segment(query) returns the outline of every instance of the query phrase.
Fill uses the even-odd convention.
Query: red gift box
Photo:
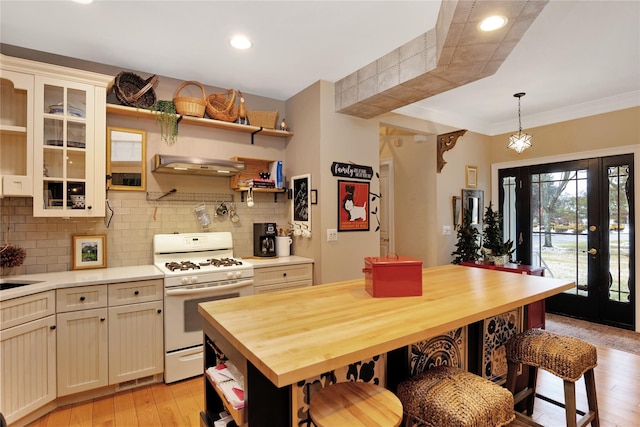
[[[390,254],[383,257],[365,257],[365,268],[362,270],[365,274],[365,288],[368,293],[374,297],[385,297],[418,296],[422,296],[422,261],[415,258]]]

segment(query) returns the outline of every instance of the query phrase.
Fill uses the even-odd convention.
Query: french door
[[[544,267],[546,276],[573,280],[576,284],[573,288],[547,300],[547,311],[631,329],[634,325],[635,292],[633,182],[633,155],[615,156],[500,170],[499,174],[500,186],[500,205],[506,239],[512,239],[516,244],[515,259],[531,265]]]

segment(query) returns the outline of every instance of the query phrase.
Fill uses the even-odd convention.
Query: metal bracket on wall
[[[251,144],[254,145],[254,136],[258,133],[260,133],[263,129],[263,127],[261,125],[260,128],[257,130],[252,132],[251,135]]]
[[[168,192],[146,192],[146,200],[151,201],[176,201],[199,202],[234,202],[234,195],[225,193],[193,193],[179,192],[175,189],[173,189]]]

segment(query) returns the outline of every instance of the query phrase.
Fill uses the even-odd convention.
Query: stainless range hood
[[[154,157],[154,172],[181,174],[201,175],[212,176],[230,176],[238,174],[241,171],[246,169],[246,165],[244,162],[225,160],[218,160],[170,155],[156,154]]]

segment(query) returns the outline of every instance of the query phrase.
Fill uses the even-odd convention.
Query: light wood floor
[[[178,427],[199,426],[199,414],[204,404],[204,392],[203,379],[199,377],[167,385],[157,384],[99,399],[58,409],[30,424],[29,427],[64,426],[114,426],[118,427],[149,426],[174,426]],[[636,427],[640,425],[640,356],[598,346],[598,365],[595,372],[601,427]],[[534,418],[538,423],[551,427],[564,426],[565,422],[563,409],[536,398]],[[563,386],[561,380],[545,371],[540,370],[538,377],[538,392],[557,401],[563,401]],[[578,409],[587,409],[586,397],[583,379],[576,384]],[[512,427],[519,425],[513,422]]]

